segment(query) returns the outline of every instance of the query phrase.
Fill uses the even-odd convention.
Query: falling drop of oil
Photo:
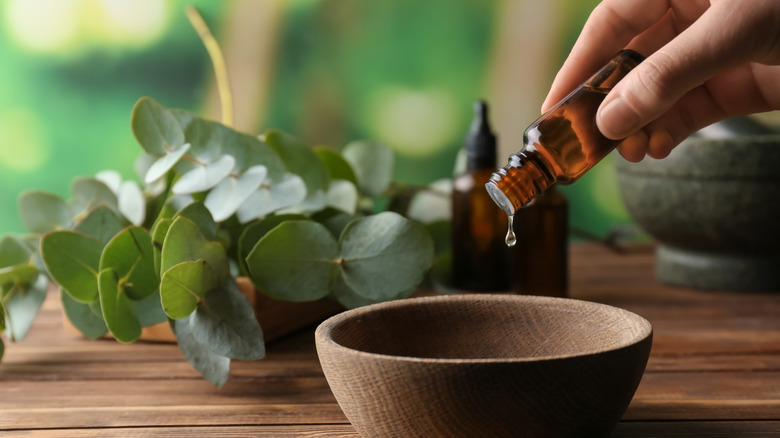
[[[517,241],[516,236],[513,230],[513,223],[514,215],[508,215],[508,228],[507,233],[505,238],[505,242],[508,247],[514,247]]]

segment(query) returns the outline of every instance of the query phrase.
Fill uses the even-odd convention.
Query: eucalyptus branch
[[[192,26],[196,30],[204,45],[208,53],[213,65],[215,73],[215,78],[219,92],[222,110],[222,123],[227,126],[233,126],[233,107],[232,98],[226,64],[224,57],[218,43],[200,14],[194,6],[190,5],[186,9],[186,14]]]

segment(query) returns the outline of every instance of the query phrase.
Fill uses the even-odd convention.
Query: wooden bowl
[[[472,294],[405,299],[346,311],[323,322],[316,331],[317,351],[327,380],[340,406],[351,423],[363,437],[574,437],[607,435],[623,415],[643,375],[652,342],[652,328],[647,320],[628,311],[600,304],[569,299],[515,295],[482,295]]]

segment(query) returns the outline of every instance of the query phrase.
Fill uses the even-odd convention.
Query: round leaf
[[[311,194],[319,190],[326,190],[329,183],[329,176],[326,167],[310,147],[297,138],[289,134],[274,130],[270,130],[265,133],[265,142],[275,151],[285,164],[286,169],[302,178],[307,189],[307,193]]]
[[[95,238],[71,231],[56,231],[44,235],[41,240],[41,249],[42,257],[47,269],[53,280],[69,293],[75,299],[84,303],[88,303],[94,300],[98,295],[97,278],[103,244]]]
[[[101,309],[104,319],[109,330],[114,337],[119,341],[125,343],[129,343],[139,339],[141,332],[141,325],[137,315],[134,302],[125,294],[123,288],[119,283],[119,277],[111,268],[100,271],[98,277],[99,293]]]
[[[184,144],[184,133],[176,117],[168,110],[156,101],[146,96],[137,101],[132,111],[131,126],[134,136],[147,153],[159,156]]]
[[[194,222],[184,217],[177,217],[170,226],[163,243],[161,255],[161,270],[163,274],[172,267],[182,262],[195,261],[201,259],[205,260],[214,272],[218,284],[224,284],[229,276],[229,269],[228,262],[224,247],[219,242],[207,240]]]
[[[5,235],[0,241],[0,267],[5,267],[22,264],[28,262],[32,255],[32,250],[21,240],[11,235]]]
[[[145,220],[146,212],[146,201],[140,188],[136,182],[132,181],[124,181],[120,186],[117,194],[118,200],[118,210],[123,215],[133,224],[137,226],[141,226]]]
[[[376,215],[357,219],[346,227],[340,239],[340,249],[344,262],[339,267],[346,283],[350,288],[363,297],[375,300],[390,300],[404,291],[412,289],[422,281],[426,272],[432,265],[434,256],[433,241],[423,226],[391,211]]]
[[[195,339],[192,335],[190,328],[190,317],[171,321],[171,325],[176,336],[178,345],[188,362],[205,378],[211,383],[218,387],[222,387],[226,382],[229,376],[230,360],[229,358],[216,354]]]
[[[272,297],[289,301],[311,301],[325,297],[329,292],[337,271],[338,255],[337,242],[327,229],[319,223],[308,221],[289,221],[281,224],[269,231],[255,246],[247,258],[247,265],[253,281],[258,288]]]
[[[269,231],[278,225],[284,222],[294,220],[307,220],[306,217],[299,215],[272,215],[260,221],[255,222],[245,227],[238,240],[237,246],[238,248],[238,262],[242,275],[248,276],[249,272],[246,263],[246,258],[259,240]]]
[[[192,262],[183,262],[170,268],[163,275],[160,286],[160,292],[162,305],[165,312],[171,319],[177,319],[189,316],[196,308],[207,292],[217,286],[213,271],[203,259]]]
[[[186,143],[174,149],[168,150],[149,167],[144,177],[144,182],[147,184],[151,184],[164,176],[168,171],[172,169],[187,152],[190,148],[190,143]]]
[[[75,226],[74,230],[85,235],[95,238],[105,245],[127,225],[109,208],[103,205],[92,210]]]
[[[60,229],[69,229],[72,225],[72,219],[71,212],[62,198],[53,194],[39,191],[29,191],[22,193],[19,199],[19,212],[22,220],[26,228],[33,233],[44,233]]]
[[[110,268],[119,278],[120,286],[131,299],[140,300],[150,295],[156,291],[159,284],[154,265],[153,249],[150,235],[142,228],[131,226],[121,232],[108,243],[102,253],[99,266],[101,271]]]
[[[327,205],[349,214],[355,214],[358,200],[358,194],[356,186],[351,182],[344,180],[332,180],[327,195]]]
[[[212,190],[208,194],[204,202],[205,205],[212,214],[215,221],[220,222],[226,220],[236,212],[239,208],[260,186],[266,177],[267,173],[265,166],[259,165],[250,168],[237,178],[232,176],[224,179]]]
[[[61,291],[61,300],[64,311],[70,322],[86,337],[92,339],[96,339],[101,337],[106,334],[108,330],[103,319],[92,311],[89,304],[84,304],[73,299],[69,294]]]
[[[208,190],[216,186],[227,177],[232,172],[235,165],[235,159],[229,155],[224,155],[213,162],[197,165],[190,171],[181,176],[172,187],[173,194],[189,194],[196,193]]]
[[[265,356],[265,348],[262,330],[255,316],[253,308],[246,297],[238,289],[234,281],[230,281],[227,285],[211,290],[190,317],[190,329],[194,338],[217,354],[235,359],[248,360],[256,360]]]
[[[394,162],[394,158],[392,150],[378,143],[364,142],[361,141],[348,144],[343,150],[342,155],[345,160],[350,163],[356,174],[360,190],[368,196],[380,196],[388,189],[392,180],[392,175]]]
[[[162,308],[161,298],[158,290],[154,293],[141,300],[134,300],[133,302],[135,306],[137,315],[138,315],[140,324],[145,327],[167,321],[168,317]]]
[[[193,202],[180,209],[175,215],[189,219],[196,224],[207,240],[216,240],[217,236],[217,231],[216,224],[211,214],[204,204],[203,202]]]
[[[46,296],[47,290],[47,281],[45,275],[38,275],[36,281],[23,285],[11,285],[14,290],[13,294],[5,294],[5,299],[4,303],[5,311],[12,316],[7,321],[7,328],[12,340],[19,341],[23,339],[31,326]]]
[[[326,167],[330,175],[331,179],[340,179],[349,181],[356,185],[358,184],[357,178],[351,165],[336,151],[330,148],[323,146],[318,146],[313,149],[317,155]]]
[[[253,193],[239,208],[237,212],[238,218],[241,223],[245,223],[255,219],[262,218],[271,213],[278,211],[287,207],[301,203],[306,197],[306,188],[302,179],[295,175],[286,173],[281,181],[273,183],[270,188],[262,187]]]

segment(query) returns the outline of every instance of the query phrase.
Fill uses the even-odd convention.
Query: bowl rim
[[[321,350],[325,343],[331,348],[360,357],[408,362],[447,364],[473,364],[528,363],[569,359],[599,355],[627,348],[640,343],[653,336],[653,328],[649,321],[636,313],[614,306],[580,299],[525,295],[482,293],[476,294],[442,295],[409,298],[374,304],[344,311],[325,320],[316,328],[315,337],[318,354],[322,354]],[[332,339],[332,333],[335,327],[347,321],[384,309],[402,307],[428,302],[440,302],[475,301],[486,299],[501,302],[531,302],[537,304],[573,304],[620,313],[635,321],[639,329],[636,335],[624,342],[602,348],[574,353],[533,357],[495,358],[435,358],[395,355],[363,351],[342,345]]]

